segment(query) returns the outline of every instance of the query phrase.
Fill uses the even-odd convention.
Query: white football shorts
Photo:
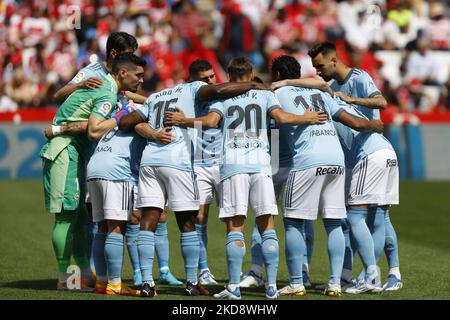
[[[134,184],[130,181],[113,181],[102,179],[92,179],[87,182],[88,189],[91,196],[92,210],[93,222],[100,222],[104,220],[108,220],[129,221],[131,217],[131,213],[133,209],[133,192]]]
[[[219,166],[210,166],[208,167],[194,167],[194,171],[196,175],[197,182],[199,193],[200,205],[209,204],[211,203],[215,195],[217,196],[219,186],[220,182],[220,173]]]
[[[271,176],[259,173],[251,173],[249,174],[238,174],[221,181],[219,189],[219,218],[227,218],[239,215],[247,216],[248,205],[249,201],[254,213],[256,217],[263,215],[278,215],[278,209],[276,203],[274,188]]]
[[[164,209],[167,200],[169,209],[175,212],[199,210],[199,194],[195,174],[193,171],[185,171],[168,167],[145,166],[140,168],[138,188],[137,208],[150,207],[154,207]]]
[[[329,219],[340,219],[346,217],[345,198],[345,194],[344,190],[345,184],[345,169],[341,166],[321,166],[303,170],[290,172],[286,184],[283,196],[283,217],[290,218],[312,220],[317,220],[319,213],[322,218]]]
[[[395,151],[388,149],[382,149],[367,156],[359,161],[347,176],[346,185],[347,205],[359,205],[366,204],[379,206],[388,205],[394,205],[399,204],[399,170],[397,158]]]

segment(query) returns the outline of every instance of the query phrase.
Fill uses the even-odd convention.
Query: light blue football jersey
[[[199,167],[207,167],[219,165],[221,160],[222,144],[222,132],[220,128],[212,128],[210,129],[196,130],[196,140],[194,162],[194,166]],[[210,106],[210,104],[198,103],[195,110],[196,112],[196,117],[200,117],[208,114]]]
[[[380,133],[372,132],[360,132],[352,129],[340,123],[335,122],[335,127],[345,155],[346,168],[353,168],[358,162],[360,160],[370,154],[382,149],[388,149],[393,150],[393,148],[389,141]],[[356,116],[367,119],[367,118],[356,105],[349,105],[336,96],[334,99],[339,106],[344,110],[349,113]]]
[[[274,163],[275,159],[273,154],[273,150],[276,150],[273,145],[274,143],[278,143],[278,168],[290,168],[292,167],[294,151],[293,147],[292,138],[290,134],[290,126],[286,125],[276,125],[275,119],[270,119],[270,128],[272,129],[271,148],[272,164],[272,168],[274,168]],[[278,130],[278,142],[275,137],[274,130]],[[283,106],[280,107],[283,108]]]
[[[269,126],[269,113],[273,110],[280,107],[280,103],[272,92],[264,90],[250,90],[245,93],[235,97],[215,102],[210,108],[210,112],[217,112],[222,118],[221,125],[223,145],[222,162],[220,166],[220,179],[223,180],[236,174],[249,173],[262,173],[272,176],[267,130]]]
[[[187,118],[195,118],[195,105],[200,102],[198,95],[199,88],[207,83],[199,81],[180,84],[174,87],[157,92],[149,96],[141,108],[137,110],[145,120],[147,120],[150,126],[156,130],[161,130],[164,126],[164,114],[166,110],[177,107],[182,110]],[[141,160],[141,166],[156,166],[169,167],[186,171],[193,171],[194,143],[195,133],[193,128],[181,128],[174,125],[171,132],[176,138],[170,144],[164,144],[148,139]]]
[[[139,168],[142,152],[146,144],[146,140],[134,132],[126,133],[121,131],[116,127],[103,135],[103,137],[99,140],[91,157],[88,163],[87,170],[87,179],[91,179],[98,178],[115,181],[131,181],[137,183],[139,174]]]
[[[376,95],[381,93],[368,73],[362,70],[356,68],[352,68],[348,75],[342,84],[339,84],[335,79],[330,85],[333,91],[340,91],[351,97],[364,98],[371,98]],[[380,119],[380,111],[377,109],[371,109],[363,106],[355,105],[355,107],[364,114],[366,118],[371,119]]]
[[[93,77],[97,77],[104,81],[104,79],[109,73],[108,71],[102,62],[97,62],[88,65],[80,70],[69,83],[70,84],[75,84]]]
[[[299,115],[303,115],[308,108],[313,108],[314,111],[325,111],[328,115],[329,119],[326,123],[319,125],[307,125],[285,126],[291,137],[291,141],[294,151],[292,171],[297,171],[324,165],[337,165],[344,166],[344,156],[337,133],[331,120],[339,115],[342,109],[331,97],[330,95],[319,90],[289,86],[276,89],[276,94],[284,111]]]

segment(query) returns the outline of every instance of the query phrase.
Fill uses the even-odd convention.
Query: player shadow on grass
[[[3,284],[1,287],[8,288],[22,289],[31,290],[29,289],[38,290],[56,290],[57,279],[39,279],[35,280],[24,280],[11,282]]]

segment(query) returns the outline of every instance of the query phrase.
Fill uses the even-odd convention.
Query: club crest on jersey
[[[84,72],[80,72],[75,76],[74,80],[76,84],[77,83],[84,79],[85,75]]]
[[[109,102],[104,102],[99,109],[99,111],[102,115],[107,116],[112,109],[112,104]]]

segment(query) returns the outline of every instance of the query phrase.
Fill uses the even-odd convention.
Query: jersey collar
[[[349,80],[353,73],[355,69],[355,67],[352,67],[345,79],[342,82],[342,83],[338,81],[337,81],[339,85],[343,86],[341,85],[343,85]]]

